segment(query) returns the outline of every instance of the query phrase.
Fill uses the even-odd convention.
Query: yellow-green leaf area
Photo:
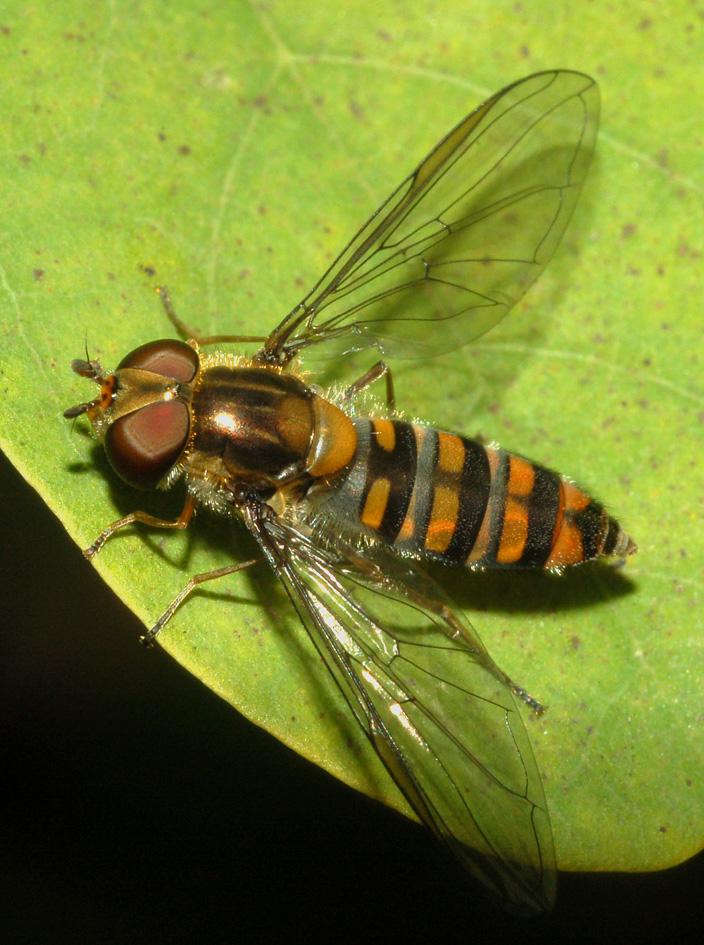
[[[602,125],[594,167],[566,240],[543,278],[506,322],[476,345],[432,362],[402,363],[395,371],[397,400],[405,413],[469,435],[479,434],[567,473],[604,499],[638,542],[640,554],[619,571],[587,567],[564,576],[434,573],[476,626],[497,663],[550,709],[540,720],[525,716],[548,798],[561,868],[651,870],[683,860],[704,846],[704,654],[702,512],[704,404],[702,373],[703,192],[702,19],[682,0],[667,7],[593,4],[430,3],[267,3],[118,5],[63,1],[4,13],[0,33],[1,163],[0,310],[2,325],[0,445],[84,548],[107,523],[139,506],[168,517],[180,511],[179,495],[138,495],[116,482],[82,424],[63,421],[63,409],[92,395],[67,366],[85,350],[111,366],[137,344],[174,333],[152,290],[167,283],[180,316],[203,333],[266,333],[298,301],[357,228],[446,131],[484,98],[516,78],[544,68],[567,67],[593,74],[603,89]],[[194,597],[169,626],[160,640],[170,653],[242,712],[348,782],[397,805],[398,795],[347,715],[272,575],[255,568]],[[191,574],[250,557],[254,550],[242,527],[201,513],[190,534],[121,533],[95,563],[116,592],[150,626]]]

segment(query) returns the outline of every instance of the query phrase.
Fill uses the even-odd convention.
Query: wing
[[[362,228],[314,288],[266,340],[266,355],[284,362],[305,346],[336,339],[335,355],[374,345],[388,356],[411,357],[435,355],[467,343],[494,326],[529,288],[553,255],[577,201],[593,151],[599,112],[599,91],[594,79],[572,71],[554,71],[535,74],[503,89],[469,115],[443,139]]]
[[[287,524],[252,507],[245,510],[245,519],[283,584],[317,650],[373,748],[415,812],[469,872],[504,907],[521,914],[534,914],[550,907],[554,897],[554,851],[544,796],[529,740],[506,679],[471,630],[450,610],[437,587],[416,567],[382,554],[381,562],[367,560],[335,537],[335,552],[324,549]]]

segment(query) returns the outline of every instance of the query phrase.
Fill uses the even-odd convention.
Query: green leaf
[[[6,22],[0,37],[4,68],[0,315],[3,331],[0,445],[84,548],[109,521],[139,506],[166,516],[179,512],[179,496],[138,496],[115,481],[81,425],[62,420],[63,409],[91,395],[67,367],[85,348],[110,366],[139,343],[173,333],[152,289],[168,283],[179,314],[201,332],[265,333],[292,307],[370,212],[453,124],[489,94],[524,74],[560,64],[595,74],[603,87],[603,121],[595,166],[563,247],[539,284],[501,327],[451,359],[402,364],[395,372],[397,399],[408,415],[491,440],[567,472],[607,501],[641,547],[622,571],[585,567],[562,577],[433,572],[466,610],[499,665],[551,708],[543,719],[525,719],[545,781],[560,867],[575,869],[655,870],[684,859],[704,846],[702,435],[704,416],[701,315],[703,205],[700,22],[687,32],[686,4],[676,2],[663,22],[618,20],[628,14],[567,5],[550,37],[506,3],[447,3],[429,19],[421,4],[383,12],[369,0],[347,9],[296,0],[270,7],[152,3],[141,8],[59,2]],[[354,786],[397,805],[396,791],[357,734],[271,575],[252,571],[193,598],[166,630],[161,641],[173,656],[254,721]],[[108,545],[95,564],[116,592],[150,626],[191,574],[252,555],[244,529],[202,514],[190,535],[122,534]]]

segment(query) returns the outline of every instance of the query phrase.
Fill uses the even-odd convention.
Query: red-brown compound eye
[[[186,445],[189,434],[189,411],[186,405],[175,400],[149,404],[117,420],[108,428],[105,439],[105,448],[109,462],[117,474],[132,486],[143,489],[153,489],[175,464]]]
[[[163,339],[144,344],[131,352],[118,364],[118,370],[126,368],[134,368],[149,371],[182,383],[191,383],[198,369],[199,361],[196,351],[184,342],[171,339]]]

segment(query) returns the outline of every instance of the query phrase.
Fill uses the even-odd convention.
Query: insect
[[[463,437],[403,419],[395,411],[391,373],[381,359],[346,389],[322,393],[303,378],[298,359],[310,350],[334,352],[336,357],[373,347],[385,357],[426,357],[456,349],[493,327],[539,275],[556,248],[580,193],[593,149],[600,106],[596,82],[572,71],[537,73],[494,94],[448,134],[366,223],[303,301],[265,338],[222,336],[148,342],[127,355],[112,372],[95,360],[74,360],[73,372],[98,384],[99,396],[64,412],[69,419],[86,413],[117,475],[138,489],[166,488],[183,479],[187,498],[178,519],[165,521],[139,510],[108,526],[84,553],[92,558],[115,532],[134,523],[169,529],[187,527],[197,504],[241,518],[257,544],[261,557],[193,577],[143,639],[151,643],[196,585],[266,560],[276,574],[350,711],[415,813],[495,900],[519,914],[548,909],[554,897],[554,852],[544,794],[515,697],[539,711],[540,706],[496,666],[472,629],[418,565],[428,559],[478,568],[562,568],[601,556],[625,557],[637,550],[633,541],[603,507],[566,478],[528,460]],[[384,381],[387,401],[369,408],[370,386]],[[250,357],[225,352],[231,342],[261,345]],[[168,314],[180,326],[166,293],[161,292]]]

